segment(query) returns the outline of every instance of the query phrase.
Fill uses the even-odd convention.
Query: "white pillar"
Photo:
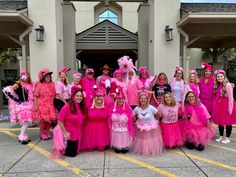
[[[179,66],[179,58],[180,36],[176,24],[180,18],[180,1],[178,0],[172,1],[174,0],[150,0],[149,26],[149,67],[152,74],[157,74],[161,72],[165,72],[170,80],[173,76],[174,70],[176,66]],[[165,36],[165,28],[168,24],[173,30],[173,41],[166,41]]]

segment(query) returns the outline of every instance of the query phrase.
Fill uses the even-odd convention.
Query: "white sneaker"
[[[221,142],[223,139],[223,137],[221,136],[218,138],[214,140],[217,142]]]
[[[220,142],[224,144],[230,143],[230,139],[229,138],[225,138],[225,139]]]

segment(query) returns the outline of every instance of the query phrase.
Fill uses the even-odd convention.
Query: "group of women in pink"
[[[21,132],[18,137],[20,143],[26,144],[30,141],[27,132],[27,128],[31,121],[35,120],[39,120],[40,136],[41,140],[47,140],[52,138],[52,136],[49,131],[52,123],[57,124],[53,131],[53,149],[56,155],[76,156],[80,151],[92,151],[94,150],[103,151],[108,148],[112,148],[117,153],[125,153],[129,151],[138,154],[148,156],[157,156],[161,154],[165,148],[175,148],[185,144],[187,148],[191,149],[195,148],[200,151],[204,150],[206,144],[210,142],[214,136],[213,122],[219,126],[220,137],[216,139],[217,142],[226,143],[230,142],[230,136],[232,129],[232,125],[236,123],[236,107],[233,96],[233,89],[234,85],[230,84],[223,70],[216,70],[214,78],[212,71],[212,65],[204,64],[204,75],[199,79],[196,71],[192,70],[189,73],[189,77],[187,82],[184,80],[182,67],[176,67],[173,80],[169,83],[165,73],[161,73],[157,76],[149,77],[148,67],[139,67],[139,76],[136,75],[136,69],[131,60],[127,55],[118,60],[119,69],[115,70],[112,79],[109,75],[112,70],[108,65],[104,65],[101,69],[103,74],[95,80],[94,75],[94,70],[91,68],[86,69],[84,78],[80,72],[73,73],[73,82],[69,85],[67,77],[70,68],[64,67],[59,70],[59,79],[54,83],[51,76],[52,72],[48,69],[41,70],[38,74],[39,81],[33,84],[29,74],[26,70],[21,71],[21,77],[14,85],[4,88],[3,91],[9,99],[9,108],[12,121],[21,123]],[[226,138],[223,137],[225,125],[226,127]]]

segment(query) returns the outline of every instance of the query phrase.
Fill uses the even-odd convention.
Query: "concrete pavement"
[[[130,177],[143,176],[147,177],[162,176],[201,177],[206,176],[218,177],[227,176],[231,177],[236,176],[236,129],[234,128],[232,135],[231,143],[226,145],[212,141],[203,152],[201,152],[194,150],[189,150],[183,147],[172,150],[167,150],[159,157],[151,158],[134,155],[130,153],[124,155],[122,154],[117,154],[110,150],[103,152],[93,151],[95,152],[84,152],[73,158],[65,157],[62,159],[55,159],[51,157],[52,149],[52,145],[51,140],[45,141],[41,141],[39,138],[39,131],[37,127],[29,129],[29,132],[32,142],[27,145],[22,145],[17,142],[16,138],[19,132],[19,128],[16,124],[15,126],[9,123],[0,123],[0,176],[9,177],[14,177],[18,176],[23,177],[34,177],[38,176],[43,177],[57,177],[68,176],[66,177],[78,176],[119,177]]]

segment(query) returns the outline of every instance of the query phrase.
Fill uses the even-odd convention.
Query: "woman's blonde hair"
[[[229,84],[229,81],[226,76],[226,74],[219,73],[222,74],[224,76],[224,80],[222,84],[223,84],[222,87],[222,95],[225,95],[226,93],[226,86],[228,82]],[[217,80],[217,75],[219,74],[216,74],[216,77],[214,83],[214,95],[218,94],[217,93],[217,89],[218,90],[220,84]]]
[[[172,93],[170,92],[165,92],[162,98],[162,103],[163,105],[167,105],[167,104],[165,100],[165,95],[169,95],[171,98],[171,106],[175,106],[176,104],[176,102]]]
[[[147,105],[146,105],[148,108],[149,104],[149,99],[147,95],[143,94],[139,94],[138,101],[138,106],[141,107],[140,100],[141,96],[146,96],[147,100]]]
[[[192,74],[196,77],[195,78],[195,84],[198,82],[196,81],[200,79],[199,78],[197,74],[193,74],[194,73],[190,74],[189,73],[188,79],[188,83],[190,83],[190,78]]]

